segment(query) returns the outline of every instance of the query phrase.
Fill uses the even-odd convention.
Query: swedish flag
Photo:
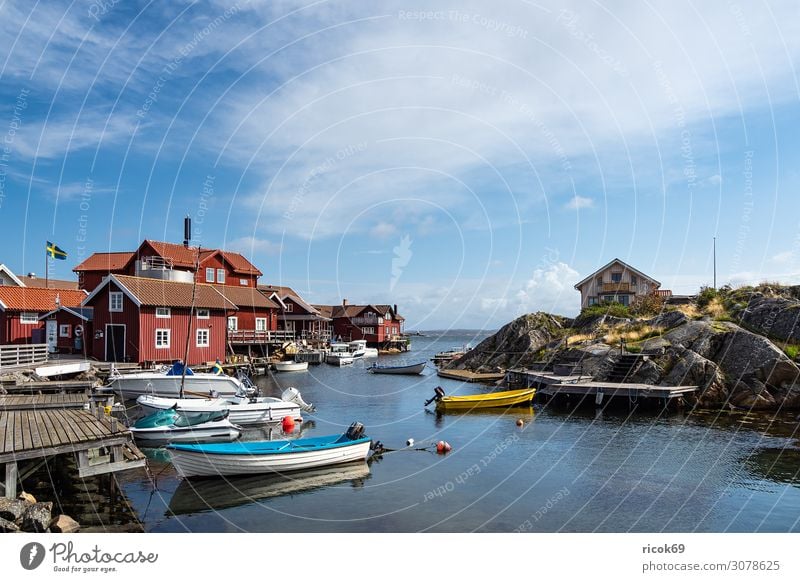
[[[212,368],[212,372],[215,374],[219,374],[218,375],[223,373],[223,368],[219,361],[220,360],[217,360]]]
[[[66,260],[67,256],[67,253],[51,242],[47,241],[46,251],[48,256],[52,258],[62,260]]]

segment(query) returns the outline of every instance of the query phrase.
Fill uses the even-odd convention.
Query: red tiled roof
[[[327,306],[316,305],[316,308],[322,312],[329,313],[328,317],[335,318],[351,318],[358,317],[365,309],[370,308],[382,317],[388,312],[393,312],[393,306],[381,304],[355,305],[349,304],[345,306],[341,305]],[[399,321],[404,321],[403,317],[394,312],[392,318]]]
[[[0,307],[6,310],[15,311],[24,311],[47,312],[56,308],[56,297],[61,305],[67,307],[78,307],[86,297],[86,293],[82,291],[73,289],[39,288],[8,286],[0,286]]]
[[[240,308],[267,308],[278,309],[281,307],[270,299],[256,288],[248,287],[222,286],[217,286],[216,290],[223,295],[230,301]]]
[[[247,259],[239,253],[227,251],[220,251],[226,263],[230,265],[234,273],[255,275],[260,276],[264,274]]]
[[[163,307],[190,307],[192,303],[192,290],[193,284],[130,276],[114,275],[115,279],[144,305]],[[195,294],[195,307],[200,308],[237,310],[235,304],[228,300],[218,292],[219,286],[197,284]]]
[[[61,289],[72,289],[74,290],[79,288],[77,281],[61,280],[51,278],[47,280],[47,286],[45,278],[25,276],[17,276],[28,288],[45,288],[45,287]]]
[[[110,252],[108,253],[95,253],[90,256],[80,264],[73,269],[74,272],[89,271],[101,271],[110,272],[119,270],[125,267],[135,253],[131,252]]]
[[[171,261],[174,266],[189,267],[193,268],[197,259],[197,247],[186,247],[180,244],[169,243],[165,242],[148,240],[146,239],[139,248],[136,253],[142,256],[147,256],[141,252],[141,248],[146,244],[153,248],[160,256]],[[200,258],[203,259],[204,252],[201,249]]]

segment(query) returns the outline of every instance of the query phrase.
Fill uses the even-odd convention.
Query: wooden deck
[[[58,393],[60,394],[14,395],[0,395],[0,411],[5,411],[25,409],[41,410],[46,409],[84,408],[88,401],[86,395],[71,393]]]
[[[494,383],[504,378],[505,374],[501,372],[499,373],[478,373],[467,370],[448,370],[438,369],[437,375],[444,378],[466,382]]]
[[[7,383],[2,386],[4,391],[9,394],[35,394],[64,392],[83,393],[90,391],[93,386],[93,382],[86,380],[63,380],[61,381],[42,381],[30,382],[12,385]]]
[[[65,394],[61,395],[21,396],[4,396],[5,407],[0,410],[0,464],[5,464],[5,479],[2,484],[3,496],[15,497],[17,482],[43,462],[46,458],[64,454],[76,454],[78,459],[78,476],[82,478],[109,472],[144,466],[146,461],[144,456],[134,444],[130,431],[116,419],[102,415],[102,411],[83,409],[86,396]],[[33,467],[29,467],[24,475],[19,472],[18,463],[33,460]]]
[[[550,384],[540,389],[539,393],[546,396],[569,395],[574,395],[582,397],[593,397],[597,405],[601,404],[604,398],[610,398],[621,397],[626,399],[630,402],[636,402],[639,398],[646,399],[659,399],[666,402],[695,392],[699,386],[660,386],[638,383],[590,382],[562,383]]]

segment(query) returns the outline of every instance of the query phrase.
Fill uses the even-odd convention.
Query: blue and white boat
[[[364,427],[359,423],[353,423],[346,433],[305,439],[268,441],[255,441],[188,445],[176,444],[168,447],[172,462],[179,474],[185,477],[216,476],[280,473],[366,460],[370,452],[371,439],[364,435]]]

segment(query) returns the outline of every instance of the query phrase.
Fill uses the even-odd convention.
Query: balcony
[[[350,319],[350,322],[354,325],[361,327],[362,326],[379,326],[383,325],[384,319],[381,317],[355,317]]]
[[[625,293],[634,292],[634,287],[630,283],[624,282],[603,282],[600,287],[600,293]]]
[[[228,330],[228,341],[233,344],[255,344],[278,343],[286,341],[294,341],[296,332],[283,330],[268,331],[246,330]]]

